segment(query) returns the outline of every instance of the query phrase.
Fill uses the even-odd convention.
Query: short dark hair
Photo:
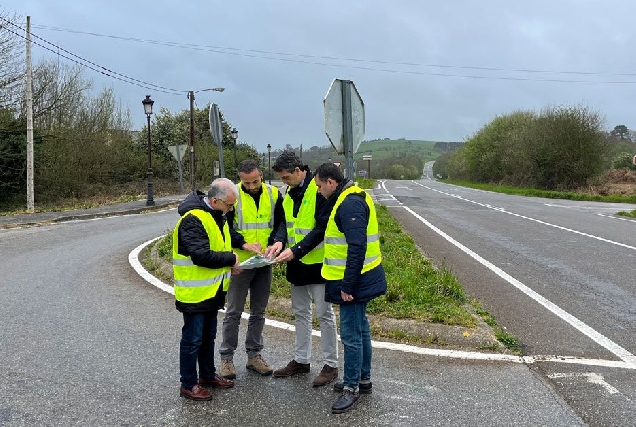
[[[329,179],[333,179],[335,181],[339,184],[344,180],[344,176],[342,172],[339,167],[329,161],[328,163],[324,163],[317,168],[314,173],[320,181],[325,182]]]
[[[258,169],[260,173],[261,171],[260,167],[257,161],[251,159],[247,159],[240,162],[237,167],[238,173],[246,173],[244,174],[250,173],[256,169]]]
[[[281,172],[283,169],[289,172],[293,172],[297,166],[301,171],[303,167],[302,161],[300,159],[293,151],[285,150],[279,155],[274,164],[271,168],[276,172]]]

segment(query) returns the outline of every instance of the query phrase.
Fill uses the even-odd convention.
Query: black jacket
[[[209,237],[201,221],[195,215],[189,215],[181,221],[178,231],[178,253],[185,256],[190,256],[195,265],[211,268],[231,267],[237,261],[233,252],[219,252],[210,250]],[[204,201],[205,194],[199,191],[192,191],[178,207],[178,213],[182,216],[189,211],[195,209],[203,210],[211,215],[222,231],[226,219],[222,212],[210,209]],[[216,295],[210,299],[197,303],[184,303],[176,300],[176,307],[179,311],[191,314],[217,310],[224,307],[225,301],[225,293],[221,285]]]
[[[316,193],[316,208],[314,216],[316,223],[313,230],[300,242],[290,248],[294,255],[294,259],[288,262],[286,268],[286,278],[292,285],[299,286],[313,284],[326,283],[321,274],[322,263],[306,265],[299,260],[324,240],[324,235],[333,204],[329,205],[328,201],[320,193]],[[288,193],[293,201],[293,215],[297,216],[305,192],[309,184],[314,177],[306,164],[303,169],[307,172],[306,176],[302,184],[294,188],[289,188]]]
[[[330,280],[326,282],[325,301],[340,304],[347,304],[341,299],[341,291],[354,296],[353,303],[367,302],[376,297],[386,293],[387,287],[385,272],[382,264],[365,273],[361,274],[366,252],[367,229],[370,211],[365,199],[364,189],[362,192],[349,194],[337,208],[334,217],[335,225],[344,234],[348,247],[347,259],[343,280]],[[329,198],[329,203],[333,206],[342,192],[352,184],[349,180],[344,180]]]

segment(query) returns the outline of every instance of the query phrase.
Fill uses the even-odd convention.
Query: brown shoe
[[[338,367],[330,367],[329,365],[325,364],[322,369],[319,375],[315,378],[313,382],[313,386],[316,387],[323,386],[330,383],[335,380],[338,376]]]
[[[293,360],[285,367],[277,370],[273,372],[273,377],[289,377],[301,373],[308,373],[310,370],[310,364],[301,364]]]
[[[230,388],[234,386],[234,381],[227,379],[222,376],[215,374],[214,379],[199,379],[199,385],[209,387],[225,389]]]
[[[248,358],[248,361],[246,365],[247,369],[254,371],[264,376],[272,375],[273,371],[273,367],[264,360],[260,354],[259,354],[252,358]]]
[[[212,395],[202,387],[198,385],[194,385],[192,390],[188,390],[183,387],[180,388],[180,395],[186,398],[197,401],[207,401],[212,399]]]

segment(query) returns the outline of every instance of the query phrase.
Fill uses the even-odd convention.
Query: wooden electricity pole
[[[27,127],[27,212],[34,212],[34,161],[33,138],[33,107],[32,84],[31,48],[30,25],[30,16],[26,16],[26,21],[26,105]]]

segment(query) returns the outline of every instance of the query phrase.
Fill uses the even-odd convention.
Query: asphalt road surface
[[[0,426],[54,425],[338,425],[543,425],[568,426],[584,424],[579,408],[572,404],[569,383],[588,385],[576,377],[549,379],[551,364],[558,366],[558,372],[589,371],[589,366],[538,363],[518,358],[475,353],[450,352],[378,343],[374,351],[373,395],[361,397],[353,411],[342,415],[330,414],[330,406],[337,396],[329,387],[314,389],[310,383],[322,366],[316,338],[311,374],[289,379],[265,378],[244,369],[245,354],[239,351],[235,359],[238,370],[237,386],[230,390],[213,390],[214,400],[207,402],[193,402],[179,397],[178,348],[182,319],[174,307],[174,297],[144,280],[131,265],[128,254],[144,243],[171,230],[178,218],[175,209],[139,215],[120,216],[0,230],[0,359],[3,363],[0,384]],[[294,333],[271,322],[265,329],[265,358],[279,368],[291,359]],[[601,396],[612,399],[634,399],[633,391],[623,387],[635,371],[621,367],[604,369],[615,376],[619,393]],[[621,361],[606,349],[583,349],[583,340],[573,340],[572,353],[565,353],[568,347],[560,348],[564,355],[581,355]],[[518,305],[513,305],[508,319],[502,315],[507,309],[494,310],[495,303],[488,301],[488,308],[507,321],[523,315]],[[606,335],[634,350],[620,339],[633,333],[633,323],[623,322],[632,330]],[[538,350],[550,331],[542,331],[533,342]],[[580,392],[605,393],[600,385],[591,385]],[[596,365],[593,371],[608,375]],[[576,294],[564,300],[576,302]],[[516,333],[519,324],[510,322]],[[618,425],[611,417],[606,423]],[[469,291],[477,292],[471,283]]]
[[[588,424],[595,425],[636,425],[636,322],[636,220],[615,217],[615,212],[634,210],[634,205],[566,201],[505,195],[444,184],[428,179],[418,181],[389,181],[380,183],[375,191],[376,200],[387,206],[425,253],[436,265],[448,267],[460,280],[469,296],[478,299],[506,330],[522,342],[525,359]]]

